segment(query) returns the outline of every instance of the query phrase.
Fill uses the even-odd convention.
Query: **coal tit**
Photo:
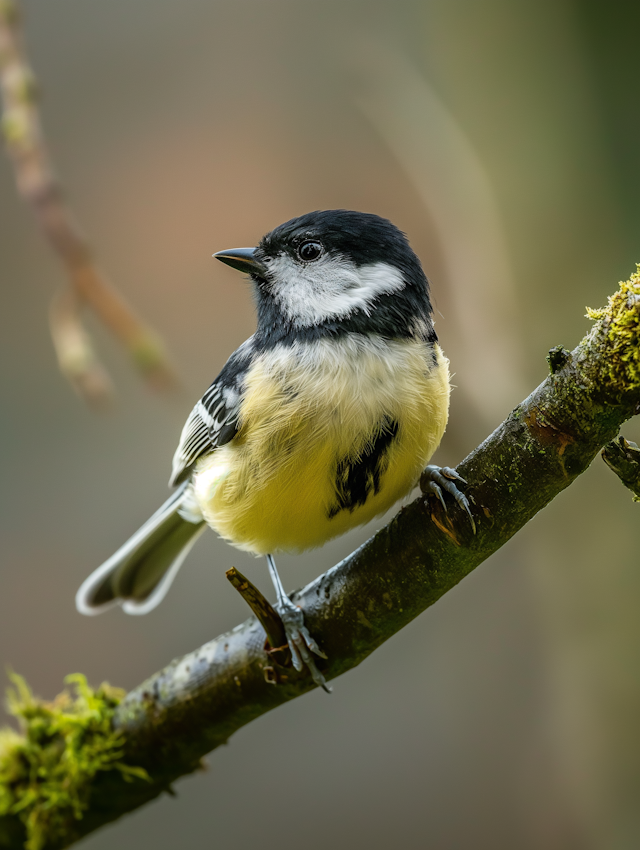
[[[75,597],[79,612],[92,615],[118,603],[130,614],[145,614],[159,603],[195,541],[207,525],[239,549],[267,557],[296,670],[307,664],[317,685],[326,685],[310,654],[324,655],[304,626],[302,612],[287,598],[272,557],[277,552],[298,552],[315,547],[384,513],[415,486],[441,440],[447,422],[450,390],[449,365],[436,339],[427,276],[403,233],[388,221],[375,215],[343,210],[312,212],[280,225],[263,238],[258,247],[221,251],[213,256],[250,276],[257,306],[257,332],[235,351],[187,419],[173,461],[173,495],[110,559],[87,578]],[[429,485],[442,501],[442,489],[448,490],[471,516],[467,502],[456,486],[456,472],[427,466]]]

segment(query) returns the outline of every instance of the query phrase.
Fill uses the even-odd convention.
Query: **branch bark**
[[[399,512],[392,521],[355,552],[292,597],[304,611],[309,629],[328,655],[328,661],[317,660],[327,679],[333,679],[357,665],[380,645],[436,601],[501,546],[586,469],[603,446],[616,437],[623,422],[640,411],[640,275],[635,275],[610,298],[608,307],[591,315],[597,320],[591,332],[572,353],[558,347],[549,358],[551,374],[504,422],[457,467],[474,499],[477,533],[474,537],[466,514],[453,505],[447,514],[435,498],[420,497]],[[126,763],[145,767],[152,781],[125,782],[114,772],[96,776],[88,811],[64,844],[46,844],[48,849],[65,845],[161,794],[177,778],[200,768],[202,757],[224,742],[244,724],[315,687],[309,677],[288,668],[276,687],[265,679],[265,668],[275,664],[265,650],[265,631],[254,617],[165,668],[128,694],[116,709],[114,726],[125,734]],[[0,819],[0,847],[18,850],[22,834],[16,817]]]
[[[635,443],[621,436],[604,447],[601,454],[604,461],[609,467],[620,479],[624,486],[634,494],[634,501],[640,501],[640,447]]]

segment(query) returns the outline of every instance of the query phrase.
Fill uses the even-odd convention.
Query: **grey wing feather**
[[[242,381],[250,363],[251,345],[252,340],[248,340],[231,357],[220,374],[193,409],[186,422],[174,458],[170,486],[175,486],[185,479],[198,458],[229,442],[236,435],[242,396]]]
[[[218,377],[192,411],[185,425],[174,459],[171,484],[182,484],[155,514],[109,559],[85,580],[76,596],[77,609],[84,614],[95,614],[121,602],[126,613],[143,614],[152,609],[161,600],[195,541],[206,527],[201,515],[191,509],[191,487],[187,481],[191,468],[198,458],[231,440],[237,431],[245,375],[251,363],[252,340],[248,340],[231,357]]]
[[[232,439],[236,431],[239,403],[228,408],[221,397],[221,387],[211,387],[219,392],[215,397],[216,404],[211,414],[203,401],[199,401],[192,411],[183,429],[178,447],[174,456],[170,486],[174,486],[182,481],[198,458]]]
[[[144,614],[156,606],[162,599],[191,548],[206,526],[202,519],[194,521],[184,518],[180,513],[188,494],[188,485],[186,481],[117,552],[83,582],[76,596],[76,606],[80,613],[87,615],[97,614],[117,604],[122,604],[125,611],[130,614]]]

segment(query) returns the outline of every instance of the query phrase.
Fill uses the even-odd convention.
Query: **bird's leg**
[[[326,659],[327,657],[310,635],[304,623],[304,616],[302,610],[291,601],[285,592],[279,576],[273,555],[266,555],[270,576],[276,592],[277,598],[276,606],[283,623],[294,667],[297,671],[301,671],[306,664],[315,683],[320,686],[327,692],[331,692],[323,676],[316,666],[312,653]]]
[[[420,487],[424,495],[435,494],[447,513],[447,509],[443,494],[443,490],[451,495],[459,506],[467,513],[474,535],[476,531],[475,521],[471,512],[468,498],[460,491],[455,482],[467,483],[454,469],[447,467],[440,467],[428,464],[422,472],[420,480]]]

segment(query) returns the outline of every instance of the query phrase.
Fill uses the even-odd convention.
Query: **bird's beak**
[[[255,248],[238,248],[217,252],[213,256],[217,259],[238,270],[263,277],[267,270],[265,265],[255,258]]]

